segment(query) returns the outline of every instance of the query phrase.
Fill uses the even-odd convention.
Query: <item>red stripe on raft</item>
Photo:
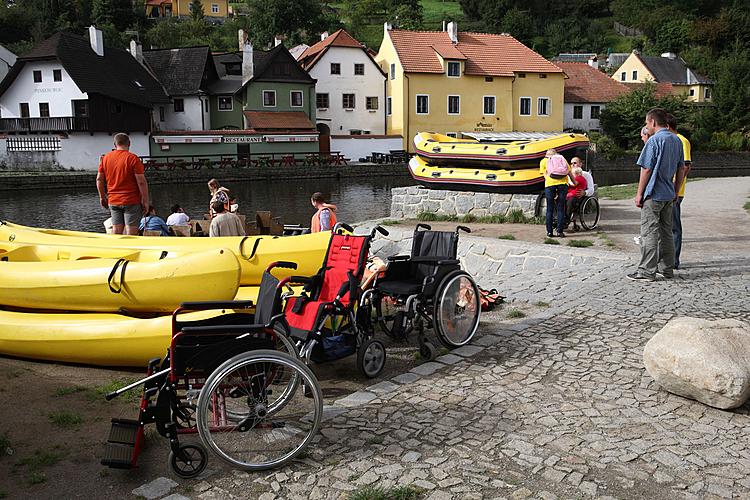
[[[473,184],[476,185],[499,186],[526,186],[544,182],[544,178],[542,177],[527,181],[489,181],[460,179],[445,179],[430,177],[423,177],[416,175],[412,172],[410,172],[412,177],[416,180],[421,180],[426,182],[437,183]]]
[[[542,158],[546,155],[546,151],[542,152],[523,155],[499,157],[495,155],[471,154],[433,153],[417,148],[417,154],[430,158],[459,159],[468,159],[489,160],[499,162],[512,162],[525,159]],[[559,151],[563,151],[584,145],[588,145],[588,142],[578,142],[554,148]]]

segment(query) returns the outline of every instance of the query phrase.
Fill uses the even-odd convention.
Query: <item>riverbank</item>
[[[211,178],[219,178],[223,182],[260,181],[272,180],[327,179],[381,177],[408,177],[408,170],[404,164],[352,164],[343,166],[296,166],[288,167],[212,168],[193,170],[173,170],[147,171],[146,176],[150,185],[206,183]],[[16,190],[67,189],[88,188],[95,185],[96,171],[34,171],[0,170],[0,191]]]

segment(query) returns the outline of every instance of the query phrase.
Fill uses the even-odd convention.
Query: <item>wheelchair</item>
[[[253,301],[205,302],[183,303],[172,315],[172,332],[171,343],[164,360],[151,359],[145,379],[106,395],[108,400],[142,385],[143,391],[137,420],[112,419],[112,427],[101,463],[112,468],[134,469],[144,442],[144,426],[154,423],[158,433],[170,441],[169,465],[178,476],[188,478],[198,476],[208,464],[207,448],[233,467],[250,471],[263,470],[283,466],[302,452],[311,442],[319,429],[323,408],[322,394],[317,380],[308,367],[298,359],[295,347],[285,336],[281,324],[283,316],[280,311],[284,283],[272,275],[274,267],[297,268],[295,263],[279,262],[270,265],[264,273],[254,314],[250,312]],[[185,322],[182,315],[189,312],[197,314],[200,319]],[[200,441],[182,442],[183,436],[196,434]]]
[[[340,223],[334,227],[322,266],[317,274],[309,277],[293,276],[289,279],[289,285],[305,285],[302,295],[287,298],[284,310],[284,325],[299,351],[299,355],[307,364],[311,361],[319,363],[334,361],[356,353],[356,367],[367,378],[377,377],[385,366],[386,352],[383,342],[374,338],[374,325],[371,318],[372,307],[369,293],[363,292],[361,285],[368,258],[370,243],[377,233],[388,235],[386,230],[377,225],[368,236],[354,235],[351,226]]]
[[[433,329],[442,344],[450,349],[467,344],[475,334],[480,321],[480,294],[474,279],[462,269],[456,255],[460,230],[470,234],[470,228],[459,225],[455,231],[433,231],[429,225],[419,223],[416,228],[413,237],[411,254],[389,257],[388,264],[383,276],[376,278],[371,292],[376,318],[385,334],[396,340],[405,341],[412,332],[416,332],[421,357],[432,360],[436,354],[436,347],[425,335],[425,329]]]
[[[600,208],[597,196],[595,193],[593,196],[584,196],[578,200],[572,217],[571,222],[575,221],[573,228],[575,232],[578,222],[584,230],[594,230],[598,225],[600,218]],[[537,216],[544,218],[546,215],[546,209],[547,203],[543,193],[538,199],[537,203],[536,212]],[[557,222],[557,210],[555,206],[553,209],[553,227],[556,227]]]

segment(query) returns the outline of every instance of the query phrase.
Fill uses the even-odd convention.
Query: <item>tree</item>
[[[113,18],[113,4],[112,0],[93,0],[92,5],[92,22],[97,26],[109,24],[112,24]]]
[[[747,77],[750,72],[750,50],[739,43],[734,43],[729,52],[718,60],[716,65],[714,94],[713,99],[716,106],[716,111],[720,119],[720,125],[723,130],[730,132],[750,129],[750,116],[747,112],[750,108],[750,83]]]
[[[393,12],[393,19],[401,29],[414,30],[419,30],[423,28],[423,9],[420,3],[415,7],[407,5],[399,5]]]
[[[258,47],[266,47],[272,43],[276,35],[285,35],[288,43],[295,44],[316,39],[318,34],[326,29],[327,18],[323,14],[322,7],[319,0],[247,0],[252,29],[250,34],[253,44]]]
[[[201,0],[191,0],[190,7],[190,12],[192,20],[201,20],[205,17],[204,8]]]
[[[502,32],[506,32],[510,34],[520,41],[525,44],[530,45],[534,34],[534,30],[533,19],[528,11],[523,11],[515,7],[506,12],[501,22]]]

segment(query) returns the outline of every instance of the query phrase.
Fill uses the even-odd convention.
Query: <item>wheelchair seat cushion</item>
[[[405,296],[417,294],[422,291],[422,281],[414,279],[405,280],[383,281],[378,284],[378,289],[383,293],[394,296]]]

